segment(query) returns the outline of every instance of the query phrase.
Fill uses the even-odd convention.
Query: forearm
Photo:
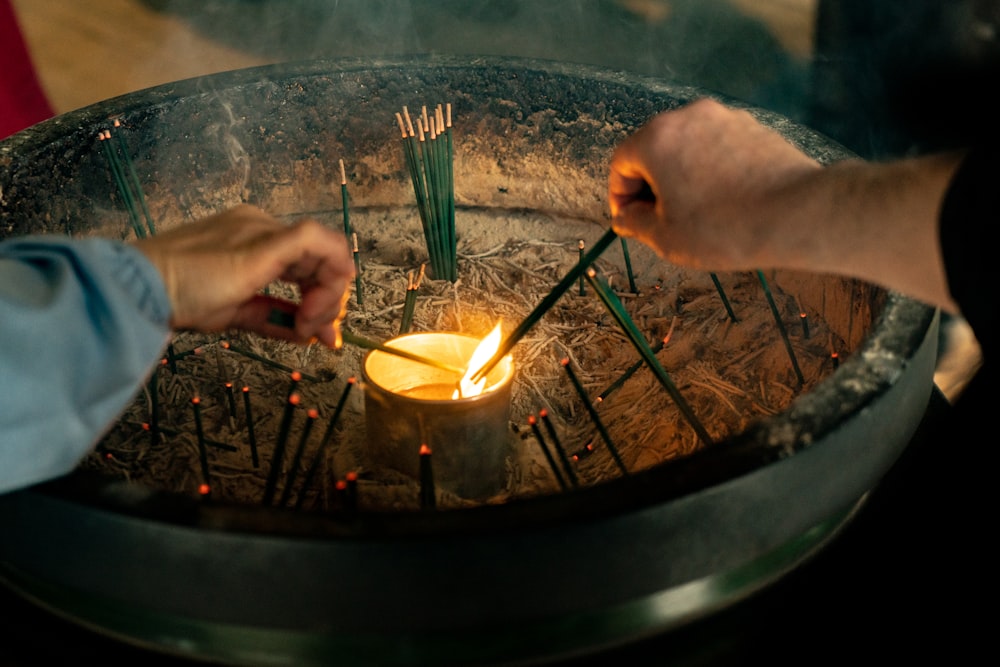
[[[958,311],[949,291],[939,239],[939,222],[942,202],[961,158],[960,153],[927,156],[888,163],[871,163],[858,160],[845,161],[812,172],[787,184],[762,210],[759,226],[769,237],[757,246],[758,262],[762,267],[782,267],[857,277],[906,294],[917,299],[952,312]]]
[[[0,370],[0,391],[3,408],[0,417],[0,441],[4,464],[0,469],[0,493],[68,473],[91,448],[136,392],[168,340],[169,304],[161,281],[152,266],[134,249],[111,241],[28,238],[0,244],[0,328],[4,349]]]

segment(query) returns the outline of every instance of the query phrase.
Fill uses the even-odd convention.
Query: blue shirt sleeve
[[[57,477],[70,472],[105,433],[114,420],[135,397],[169,340],[170,303],[160,275],[137,248],[114,240],[31,236],[0,243],[0,462],[0,493]]]

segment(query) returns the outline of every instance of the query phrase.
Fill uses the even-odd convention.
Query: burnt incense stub
[[[436,485],[466,499],[485,500],[505,489],[507,468],[514,453],[514,437],[510,424],[514,364],[508,356],[487,375],[482,393],[470,396],[457,396],[459,376],[451,372],[377,351],[367,354],[363,367],[367,443],[373,459],[379,463],[404,473],[416,480],[420,480],[421,446],[426,445],[434,452],[433,465]],[[390,345],[418,355],[461,367],[467,366],[481,340],[471,336],[440,332],[406,334],[391,341]]]

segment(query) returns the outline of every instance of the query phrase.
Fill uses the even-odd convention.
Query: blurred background
[[[256,65],[331,57],[431,53],[524,56],[603,66],[702,87],[777,111],[831,136],[864,157],[904,153],[954,142],[960,127],[987,115],[987,89],[978,73],[998,57],[997,35],[1000,13],[996,0],[585,0],[89,0],[0,0],[17,24],[44,95],[55,114],[157,84]],[[15,47],[8,38],[0,47],[7,63],[16,58]]]

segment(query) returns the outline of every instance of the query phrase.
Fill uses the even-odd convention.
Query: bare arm
[[[708,98],[658,116],[618,146],[612,161],[609,188],[614,229],[623,235],[636,237],[673,263],[714,271],[783,268],[838,274],[867,280],[953,312],[958,312],[947,286],[938,233],[941,202],[962,156],[957,152],[882,163],[851,160],[823,167],[744,111],[730,109]]]

